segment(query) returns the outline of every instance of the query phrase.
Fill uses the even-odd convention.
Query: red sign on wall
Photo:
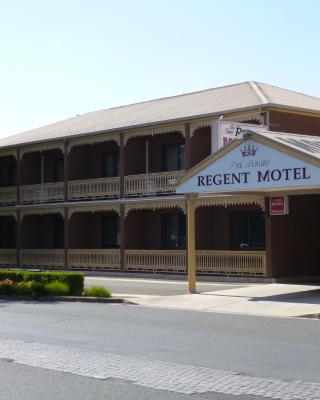
[[[288,196],[271,196],[270,199],[269,209],[270,211],[270,215],[285,215],[289,213],[288,204]]]

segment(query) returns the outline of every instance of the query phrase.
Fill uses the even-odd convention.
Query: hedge
[[[80,273],[70,272],[53,272],[49,271],[41,272],[26,271],[10,270],[0,270],[0,281],[4,281],[5,279],[9,279],[15,282],[29,282],[31,281],[46,284],[50,283],[54,281],[65,283],[69,286],[70,290],[70,295],[74,295],[79,296],[83,294],[84,288],[84,274]]]

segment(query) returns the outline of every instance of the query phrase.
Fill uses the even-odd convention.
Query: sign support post
[[[187,260],[188,280],[189,294],[196,294],[196,265],[195,242],[195,204],[196,194],[187,194]]]

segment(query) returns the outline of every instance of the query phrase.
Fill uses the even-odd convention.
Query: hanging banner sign
[[[269,199],[269,211],[270,215],[285,215],[289,214],[288,196],[284,195],[282,196],[271,196]]]
[[[247,124],[239,123],[231,121],[223,120],[216,120],[212,122],[212,130],[211,128],[212,136],[212,153],[214,153],[234,139],[240,138],[246,130],[254,130],[258,129],[259,130],[268,131],[268,127],[264,125]]]

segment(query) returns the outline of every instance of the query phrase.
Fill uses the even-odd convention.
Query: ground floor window
[[[176,213],[174,214],[162,214],[162,249],[185,249],[186,241],[186,222],[185,215]]]
[[[264,213],[259,211],[234,211],[231,215],[231,240],[232,248],[236,250],[250,250],[261,250],[265,249],[265,222]]]
[[[59,249],[65,248],[64,247],[64,219],[61,217],[56,217],[54,221],[54,248]]]
[[[103,247],[106,248],[118,248],[120,244],[120,241],[119,218],[115,216],[106,216],[104,217],[103,218]]]

